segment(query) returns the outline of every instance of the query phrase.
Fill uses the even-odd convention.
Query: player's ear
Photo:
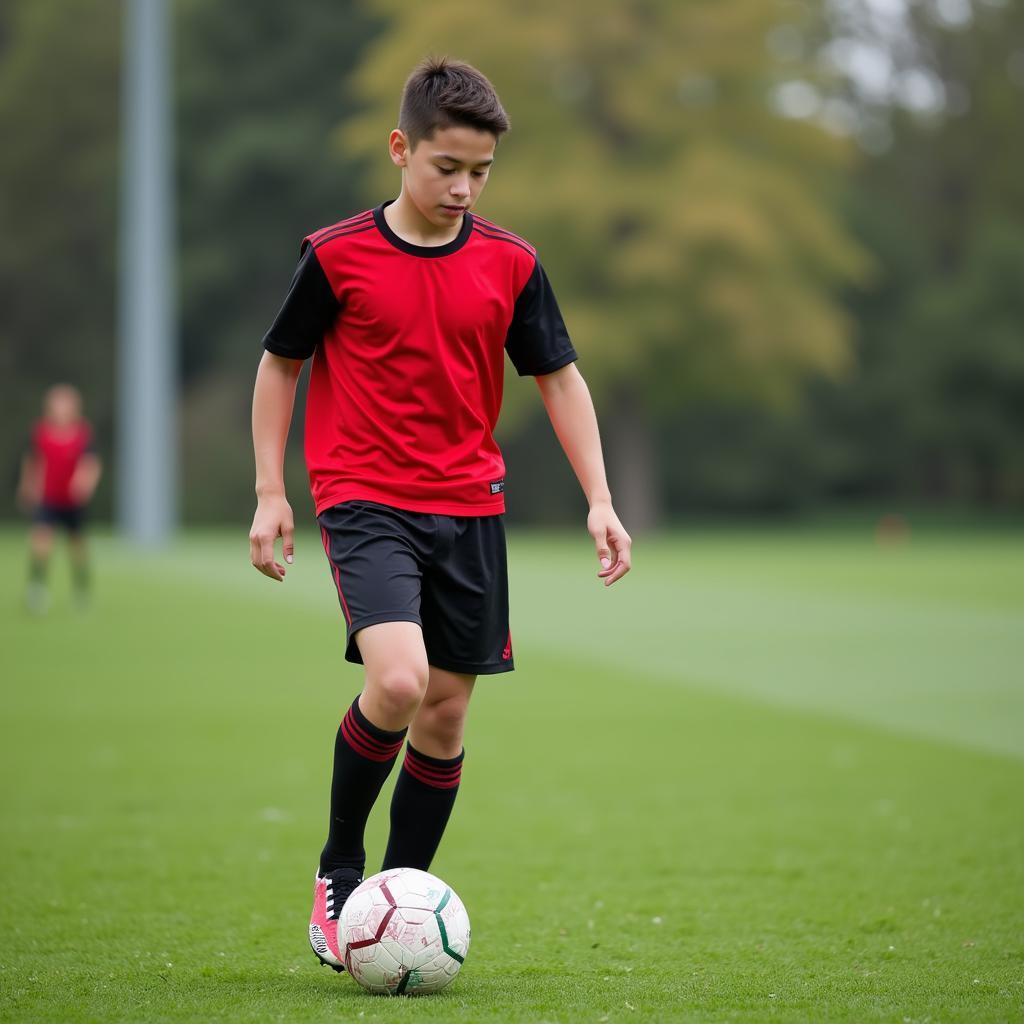
[[[394,164],[399,167],[406,166],[408,156],[411,151],[407,138],[404,132],[396,128],[390,133],[389,140],[389,154]]]

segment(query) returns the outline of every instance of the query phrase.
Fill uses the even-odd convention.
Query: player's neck
[[[46,417],[45,421],[49,429],[56,433],[66,434],[71,433],[77,430],[79,426],[80,420],[66,421],[58,421]]]
[[[459,236],[463,226],[463,217],[458,218],[451,227],[439,227],[433,224],[422,215],[403,189],[398,198],[384,208],[384,217],[389,227],[399,238],[411,244],[423,246],[441,246],[449,243]]]

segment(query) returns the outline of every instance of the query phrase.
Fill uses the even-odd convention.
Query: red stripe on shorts
[[[321,526],[322,541],[328,560],[333,572],[337,590],[347,624],[351,625],[351,615],[345,598],[340,580],[340,574],[338,566],[331,559],[329,547],[329,539],[326,530]]]

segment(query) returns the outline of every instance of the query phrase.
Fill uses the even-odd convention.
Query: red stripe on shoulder
[[[473,229],[475,233],[485,238],[510,244],[526,252],[536,260],[537,256],[536,250],[528,243],[516,236],[509,234],[503,234],[495,232],[478,224],[474,224]]]
[[[473,216],[475,222],[488,232],[507,236],[509,240],[517,242],[522,245],[535,255],[536,249],[528,241],[512,232],[474,213]]]
[[[366,222],[372,222],[373,211],[372,209],[359,214],[313,232],[306,236],[315,247],[328,235],[352,227],[360,226]]]
[[[335,230],[321,237],[317,242],[313,244],[314,249],[319,249],[336,238],[369,231],[375,229],[375,224],[372,218],[369,221],[361,222],[355,225]]]

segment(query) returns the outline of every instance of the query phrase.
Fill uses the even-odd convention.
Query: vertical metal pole
[[[122,87],[122,157],[119,324],[120,330],[117,506],[119,529],[129,538],[148,547],[167,541],[178,520],[176,417],[177,371],[173,301],[173,199],[172,132],[169,85],[171,30],[167,0],[125,0]]]

